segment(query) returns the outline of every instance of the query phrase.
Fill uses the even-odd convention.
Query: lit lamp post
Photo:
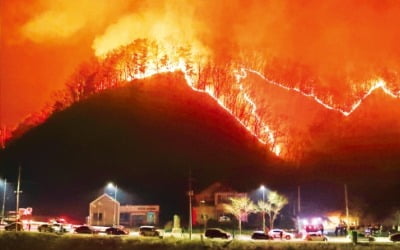
[[[207,227],[208,215],[205,209],[205,200],[201,200],[200,203],[200,205],[202,209],[201,217],[203,220],[204,225],[202,226],[204,226],[203,233],[205,233]]]
[[[108,188],[113,189],[114,189],[114,197],[115,201],[113,215],[113,226],[117,226],[117,222],[116,224],[117,218],[116,209],[117,205],[117,193],[118,189],[117,185],[114,185],[111,181],[107,186]]]
[[[265,204],[265,191],[266,189],[264,185],[261,185],[260,188],[262,192],[263,201]],[[264,233],[265,231],[265,207],[262,212],[263,221],[262,226]]]
[[[1,214],[2,218],[1,219],[1,223],[5,222],[4,221],[5,211],[6,193],[7,183],[7,179],[3,179],[5,180],[1,182],[3,182],[3,196],[2,209]]]

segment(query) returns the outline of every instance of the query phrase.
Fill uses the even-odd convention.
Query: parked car
[[[109,229],[108,227],[105,231],[106,234],[111,235],[127,235],[128,233],[127,231],[119,228],[111,227]]]
[[[158,229],[154,226],[141,226],[139,229],[139,235],[144,236],[158,237],[162,238],[163,237],[163,233]]]
[[[47,232],[51,233],[54,232],[58,233],[62,232],[63,233],[67,232],[67,228],[64,226],[60,224],[43,224],[39,226],[38,229],[39,232]]]
[[[4,227],[5,230],[8,231],[23,231],[23,224],[19,222],[15,223],[16,222],[12,223]]]
[[[273,238],[263,231],[254,231],[251,236],[251,239],[256,240],[268,240],[273,239]]]
[[[310,232],[308,233],[304,236],[304,240],[311,241],[328,241],[328,237],[323,234],[319,232]]]
[[[0,231],[5,230],[5,228],[8,224],[5,222],[2,223],[0,220]]]
[[[92,228],[88,226],[80,226],[75,229],[75,233],[84,234],[94,234],[98,232]]]
[[[394,242],[399,241],[400,241],[400,233],[396,233],[391,235],[390,235],[389,239]]]
[[[228,239],[232,236],[230,234],[219,228],[208,228],[205,233],[205,237],[210,238],[217,238]]]
[[[357,232],[357,237],[358,241],[367,241],[371,242],[376,241],[375,237],[368,233],[361,232]],[[351,233],[347,235],[346,238],[351,241],[353,236],[352,235]]]
[[[273,229],[269,231],[268,234],[270,236],[273,238],[281,238],[281,234],[282,236],[282,238],[288,240],[295,238],[294,234],[287,232],[281,229]]]
[[[39,226],[38,229],[39,232],[54,232],[54,229],[48,224],[43,224]]]

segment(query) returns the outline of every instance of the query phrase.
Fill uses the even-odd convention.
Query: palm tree
[[[269,216],[270,221],[270,225],[271,229],[273,228],[275,219],[279,214],[282,208],[288,203],[288,199],[284,196],[279,194],[275,191],[271,191],[268,195],[268,202],[270,207],[269,208],[267,212]]]
[[[238,220],[239,235],[241,235],[241,227],[242,217],[247,215],[255,211],[255,206],[254,204],[249,198],[245,197],[241,197],[239,198],[230,198],[231,202],[231,204],[226,204],[225,206],[225,210],[235,216]]]

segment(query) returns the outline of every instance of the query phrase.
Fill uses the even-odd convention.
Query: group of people
[[[342,221],[341,220],[339,224],[335,229],[335,236],[343,236],[347,235],[348,231],[348,227],[346,223],[347,222]]]

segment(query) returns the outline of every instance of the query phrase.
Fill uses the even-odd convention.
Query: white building
[[[89,217],[88,224],[94,226],[108,226],[119,225],[119,220],[120,218],[119,214],[120,208],[120,203],[116,200],[107,194],[103,194],[89,204]]]
[[[160,209],[159,205],[127,205],[121,206],[119,202],[107,194],[103,194],[89,204],[89,214],[87,223],[92,226],[105,226],[122,225],[128,227],[137,227],[143,225],[157,225],[159,222],[159,217]]]

